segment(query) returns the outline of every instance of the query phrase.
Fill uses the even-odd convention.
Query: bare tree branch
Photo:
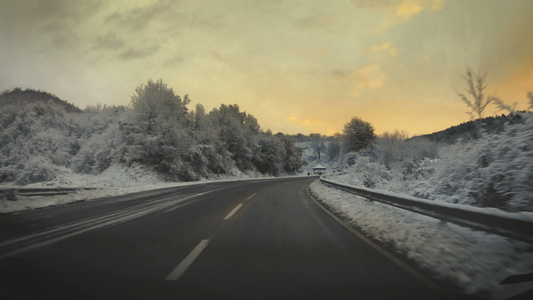
[[[487,105],[493,101],[494,97],[485,97],[484,90],[488,87],[485,83],[486,74],[481,76],[473,73],[472,69],[467,69],[466,76],[463,77],[466,82],[467,86],[466,95],[462,93],[457,93],[461,99],[471,111],[466,112],[471,116],[472,120],[476,114],[478,118],[482,118],[483,112]],[[471,99],[468,97],[470,95]]]

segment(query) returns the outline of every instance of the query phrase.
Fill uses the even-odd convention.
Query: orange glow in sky
[[[324,134],[339,132],[352,117],[358,116],[374,125],[377,133],[396,129],[408,131],[412,135],[434,132],[469,120],[466,108],[457,95],[465,89],[462,77],[468,67],[481,74],[487,73],[488,94],[494,94],[510,104],[517,102],[517,109],[527,109],[527,92],[533,89],[533,1],[527,0],[382,0],[324,1],[320,0],[254,1],[243,0],[213,1],[194,0],[174,1],[103,1],[38,0],[30,1],[3,0],[0,6],[0,91],[17,87],[47,91],[80,107],[99,104],[127,105],[135,87],[149,79],[162,79],[181,96],[188,94],[193,101],[190,108],[200,102],[208,111],[223,104],[236,104],[258,119],[263,129],[293,134],[317,132]],[[498,113],[494,108],[488,108],[486,115]]]

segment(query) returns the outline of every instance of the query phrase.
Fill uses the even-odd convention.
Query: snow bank
[[[94,190],[79,190],[66,195],[44,196],[17,196],[17,201],[11,201],[3,199],[0,200],[0,213],[7,213],[58,205],[82,201],[88,201],[147,190],[179,185],[183,185],[185,183],[166,183],[160,178],[158,174],[140,166],[129,168],[119,165],[115,165],[105,170],[101,175],[80,174],[74,173],[69,168],[63,168],[57,177],[50,181],[41,182],[36,184],[27,185],[24,187],[40,187],[44,186],[51,187],[88,188],[94,187]],[[3,184],[1,187],[6,188],[16,188],[16,186]]]
[[[489,207],[474,207],[476,206],[458,204],[446,202],[423,199],[399,193],[386,190],[361,187],[355,187],[355,188],[364,192],[381,194],[387,196],[404,199],[416,205],[418,203],[431,205],[433,207],[439,207],[452,209],[458,211],[462,211],[485,215],[488,215],[508,219],[519,220],[533,223],[533,212],[524,212],[526,211],[512,212],[504,211],[500,209]],[[324,182],[348,188],[353,188],[353,186],[332,181],[322,177]]]
[[[168,187],[201,184],[208,182],[241,181],[245,180],[270,179],[284,178],[258,174],[253,172],[244,173],[235,168],[230,175],[220,175],[215,179],[190,182],[166,182],[164,176],[145,167],[139,164],[129,167],[118,164],[110,167],[99,175],[83,174],[74,173],[68,168],[62,169],[59,175],[53,180],[24,186],[24,188],[48,187],[79,188],[95,188],[91,190],[78,190],[65,195],[43,196],[26,196],[18,195],[16,201],[11,201],[6,199],[0,198],[0,213],[8,213],[59,205],[83,201],[92,201],[101,199],[106,197],[110,197],[143,191]],[[13,183],[0,185],[0,189],[5,189],[18,188]]]
[[[508,285],[498,285],[502,280],[509,276],[533,272],[533,252],[530,244],[508,239],[497,235],[476,231],[380,203],[370,201],[364,198],[326,186],[317,181],[310,186],[312,193],[338,214],[345,216],[356,227],[365,235],[381,243],[390,247],[396,252],[417,263],[422,270],[439,280],[452,283],[467,293],[474,294],[493,299],[503,299],[523,292],[533,288],[533,283],[523,283]]]

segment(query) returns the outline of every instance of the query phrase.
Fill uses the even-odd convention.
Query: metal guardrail
[[[16,188],[0,189],[0,199],[4,198],[11,201],[16,201],[18,196],[49,196],[64,195],[80,190],[86,190],[97,189],[95,188],[49,188],[43,187],[45,188]]]
[[[367,199],[380,202],[406,210],[421,214],[459,225],[481,230],[533,244],[533,220],[520,219],[515,217],[516,213],[504,212],[493,214],[484,212],[480,209],[472,207],[465,207],[462,205],[443,203],[433,203],[423,199],[418,200],[413,197],[401,197],[378,192],[337,183],[321,177],[321,182],[338,189],[367,198]]]

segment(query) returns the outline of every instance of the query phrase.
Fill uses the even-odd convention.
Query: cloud
[[[439,10],[443,7],[443,0],[382,0],[378,1],[374,0],[353,0],[355,7],[361,9],[388,10],[394,10],[398,16],[407,16],[409,17],[417,14],[424,9]]]
[[[437,11],[441,10],[444,4],[443,0],[403,0],[396,8],[396,15],[405,19],[409,19],[414,16],[417,15],[424,10],[428,10]]]
[[[381,70],[380,66],[376,65],[366,65],[354,71],[350,71],[338,69],[331,70],[330,77],[335,81],[351,84],[356,86],[361,89],[375,88],[380,87],[384,84],[385,74]],[[359,92],[357,92],[353,95],[359,95]]]
[[[139,48],[129,47],[129,48],[119,53],[118,57],[122,60],[129,60],[140,59],[152,56],[153,55],[159,51],[159,47],[157,46],[147,46],[149,47]]]
[[[341,81],[345,80],[349,78],[353,75],[353,72],[344,70],[336,69],[335,69],[331,71],[330,75],[334,80]]]
[[[324,17],[312,16],[301,20],[296,23],[296,27],[303,30],[308,30],[319,29],[324,30],[330,33],[334,32],[335,25],[336,25],[344,19],[338,17]]]
[[[441,10],[444,4],[443,0],[434,0],[433,4],[432,5],[432,10],[436,11]]]
[[[356,85],[360,88],[376,88],[382,86],[384,81],[385,76],[381,71],[379,65],[367,65],[357,70],[355,78]]]
[[[117,24],[123,26],[131,31],[138,31],[146,28],[153,20],[160,20],[167,17],[172,14],[172,1],[159,1],[142,7],[138,6],[124,10],[116,11],[107,15],[105,22],[107,24]]]
[[[85,25],[94,15],[100,12],[102,4],[101,1],[82,1],[54,0],[47,1],[31,0],[22,2],[16,1],[4,0],[0,2],[0,19],[3,23],[0,27],[0,38],[4,37],[10,40],[9,42],[21,47],[27,47],[28,45],[41,51],[45,50],[53,52],[59,50],[63,52],[77,47],[84,42],[79,29]]]
[[[324,122],[319,119],[315,118],[300,118],[296,116],[292,115],[287,118],[287,119],[291,124],[300,125],[301,125],[308,128],[318,128],[323,125],[324,125]]]
[[[99,49],[115,50],[119,49],[124,45],[124,41],[122,39],[118,38],[114,32],[108,32],[107,34],[96,37],[93,43],[94,48]]]
[[[52,34],[70,32],[75,32],[79,24],[84,22],[99,12],[102,4],[98,1],[79,1],[75,2],[66,0],[34,1],[23,1],[25,2],[4,0],[0,2],[0,19],[2,19],[2,24],[0,31],[5,31],[15,36],[33,34]]]
[[[390,28],[395,26],[400,23],[410,20],[424,11],[437,11],[442,9],[443,5],[443,0],[386,0],[382,1],[364,0],[353,0],[355,8],[364,12],[368,11],[381,17],[373,18],[378,21],[371,26],[368,30],[371,34],[381,35]]]
[[[172,66],[170,67],[181,65],[185,60],[185,58],[181,56],[176,56],[167,60],[164,64],[164,66]]]
[[[303,118],[295,115],[290,115],[285,118],[286,126],[290,126],[295,132],[301,132],[305,133],[318,132],[325,134],[331,135],[339,131],[338,124],[332,121],[332,117],[338,122],[337,114],[323,114],[323,111],[318,112],[316,111],[306,111],[306,117]]]
[[[407,1],[402,1],[396,9],[396,15],[405,19],[408,19],[418,14],[423,10],[423,6],[419,3],[413,2],[415,1],[405,0]]]
[[[385,9],[396,6],[400,0],[384,0],[380,1],[372,0],[352,0],[353,3],[356,8],[363,9]]]
[[[372,46],[371,48],[371,52],[375,53],[380,52],[385,52],[389,54],[390,56],[395,57],[397,56],[397,49],[394,45],[393,43],[389,42],[388,43],[384,43]]]

